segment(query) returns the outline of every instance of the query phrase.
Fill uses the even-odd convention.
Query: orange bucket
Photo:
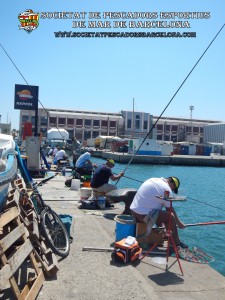
[[[90,181],[84,181],[83,183],[83,187],[90,187]]]

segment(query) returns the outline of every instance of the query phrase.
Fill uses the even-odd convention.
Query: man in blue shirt
[[[115,163],[113,159],[108,159],[106,163],[102,165],[98,166],[98,167],[95,171],[95,172],[91,181],[91,186],[94,191],[107,193],[110,191],[117,189],[117,187],[109,182],[109,179],[113,181],[115,181],[121,178],[124,174],[124,172],[120,172],[117,176],[113,174],[111,169],[115,166]]]
[[[93,167],[97,166],[96,165],[92,163],[90,159],[91,159],[91,155],[90,151],[88,151],[81,155],[76,162],[75,167],[75,171],[80,174],[80,176],[84,175],[88,175],[92,174]]]
[[[90,152],[86,152],[80,156],[76,162],[76,168],[81,168],[86,164],[84,163],[89,163],[87,162],[91,163],[90,158],[91,160],[91,154]]]

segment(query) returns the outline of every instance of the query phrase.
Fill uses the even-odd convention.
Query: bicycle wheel
[[[64,257],[68,256],[70,249],[70,245],[68,232],[67,232],[66,228],[58,215],[52,210],[48,207],[41,212],[41,220],[40,225],[46,239],[46,242],[53,251],[56,254],[62,257]]]

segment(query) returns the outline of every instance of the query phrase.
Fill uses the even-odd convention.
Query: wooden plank
[[[33,249],[31,242],[28,239],[18,250],[2,269],[0,271],[0,289],[4,289],[8,284],[9,280],[14,290],[17,290],[17,286],[15,280],[13,282],[13,276],[14,274],[20,266],[25,260],[28,255],[30,255],[30,258],[34,268],[37,274],[43,273],[42,272],[39,268],[36,261],[32,251]]]
[[[44,276],[43,272],[40,272],[40,273],[33,284],[29,292],[26,296],[23,294],[23,290],[21,294],[22,295],[22,299],[27,300],[35,300],[37,296],[38,295],[41,288],[45,279]]]
[[[23,180],[22,179],[18,179],[14,181],[14,183],[17,187],[18,188],[23,189],[24,187]]]
[[[36,235],[38,239],[40,236],[40,234],[39,229],[37,216],[34,210],[33,209],[31,217],[28,216],[28,219],[30,219],[30,221],[32,224],[31,229],[32,227],[32,234]],[[30,227],[29,228],[30,230]]]
[[[7,199],[9,201],[13,200],[14,196],[14,194],[16,190],[14,187],[13,189],[8,192]]]
[[[50,252],[46,255],[47,254],[42,254],[42,258],[34,248],[35,254],[35,256],[40,263],[41,263],[43,270],[45,276],[49,278],[50,277],[55,276],[59,269],[58,266],[58,262],[56,257],[54,253],[49,248]]]
[[[11,232],[6,236],[0,240],[0,255],[1,255],[17,240],[23,235],[25,234],[25,229],[24,224],[21,224],[17,227]]]
[[[34,255],[34,254],[33,250],[29,255],[30,259],[35,270],[38,275],[41,271],[38,265],[38,263]]]
[[[34,250],[35,256],[37,260],[38,261],[39,261],[44,269],[47,269],[48,266],[44,258],[42,258],[36,250],[35,248]]]
[[[17,217],[18,217],[20,213],[19,212],[18,208],[17,207],[13,207],[7,211],[2,213],[1,215],[0,213],[0,228],[4,226],[13,220]]]
[[[5,265],[0,271],[0,289],[3,289],[8,285],[10,277],[12,277],[12,273],[10,269],[10,266],[9,265]]]
[[[36,259],[34,255],[34,249],[32,244],[30,240],[26,238],[26,229],[25,224],[21,223],[19,216],[20,216],[20,212],[17,206],[11,208],[4,211],[0,216],[0,230],[9,227],[3,227],[15,219],[14,224],[18,226],[10,231],[5,237],[0,240],[0,259],[3,266],[0,270],[0,289],[4,290],[10,284],[13,292],[17,300],[35,300],[42,286],[45,279],[43,272],[40,268]],[[28,280],[23,289],[22,293],[20,292],[17,281],[14,277],[15,272],[17,271],[26,260],[29,255],[31,263],[36,275],[32,280]],[[10,259],[6,258],[5,251],[11,247],[20,237],[24,242],[13,255]],[[13,190],[9,194],[9,201],[11,205],[15,202],[15,195]],[[31,223],[34,222],[35,230],[37,230],[37,221],[34,214],[31,217]],[[23,188],[22,184],[20,188]]]
[[[17,283],[14,277],[11,277],[9,281],[10,281],[11,287],[13,291],[15,296],[17,299],[18,300],[22,300],[19,288],[18,287]]]
[[[5,255],[6,254],[3,254],[1,259],[4,266],[0,271],[0,290],[2,290],[6,288],[9,284],[10,283],[14,293],[18,300],[19,298],[20,300],[20,292],[17,284],[15,279],[12,275],[12,273],[10,269],[10,267],[7,263],[7,259]]]
[[[26,241],[18,250],[9,260],[8,263],[11,269],[13,275],[20,266],[25,260],[26,258],[30,253],[33,249],[33,247],[30,241],[30,240],[27,239]]]

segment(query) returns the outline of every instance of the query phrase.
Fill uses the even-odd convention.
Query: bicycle
[[[20,154],[18,146],[16,146],[18,167],[25,182],[29,195],[34,206],[35,211],[37,215],[40,232],[42,233],[46,241],[46,244],[52,249],[54,253],[64,258],[64,257],[68,256],[70,249],[70,240],[68,232],[65,226],[62,221],[58,215],[55,211],[51,209],[51,207],[45,204],[44,200],[38,190],[37,185],[33,180],[29,172],[23,159]]]

